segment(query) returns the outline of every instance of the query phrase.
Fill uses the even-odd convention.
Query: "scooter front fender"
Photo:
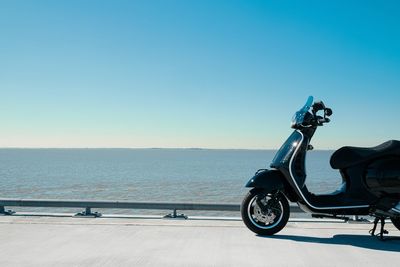
[[[283,180],[284,178],[282,174],[279,170],[273,169],[270,170],[266,169],[264,170],[260,170],[250,179],[246,185],[246,187],[255,188],[261,188],[266,189],[269,191],[277,190],[281,190],[284,189],[284,185]]]

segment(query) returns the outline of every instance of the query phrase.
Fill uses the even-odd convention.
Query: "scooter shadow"
[[[273,239],[290,240],[298,242],[316,243],[323,244],[346,245],[351,245],[351,246],[364,248],[376,250],[400,252],[400,236],[390,236],[384,237],[383,241],[374,236],[366,235],[357,235],[347,234],[333,235],[335,236],[325,238],[321,237],[300,236],[292,235],[281,235],[277,235],[269,236],[262,236],[258,235],[258,237],[265,238]]]

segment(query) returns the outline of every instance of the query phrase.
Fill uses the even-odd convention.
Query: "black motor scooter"
[[[381,222],[379,237],[383,238],[385,219],[390,218],[396,228],[400,230],[400,141],[392,140],[371,148],[343,147],[333,153],[330,160],[331,167],[339,170],[342,177],[342,184],[338,190],[330,194],[317,195],[309,192],[305,184],[306,177],[305,160],[307,151],[314,148],[309,143],[317,128],[331,121],[328,117],[332,114],[332,110],[326,107],[322,101],[313,103],[313,97],[310,96],[303,108],[296,112],[292,121],[293,132],[274,157],[269,169],[259,169],[246,185],[246,187],[254,188],[245,196],[241,206],[241,213],[243,221],[250,230],[261,235],[272,235],[284,228],[289,218],[290,212],[288,201],[296,202],[302,210],[312,213],[313,217],[325,217],[343,219],[349,219],[349,215],[369,215],[375,217],[374,226],[370,233],[374,236],[377,224]]]

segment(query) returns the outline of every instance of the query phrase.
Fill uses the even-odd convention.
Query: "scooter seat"
[[[367,161],[384,156],[388,156],[391,155],[396,156],[400,156],[400,141],[396,140],[391,140],[377,146],[369,148],[354,147],[346,146],[339,149],[332,154],[330,161],[331,167],[334,169],[342,169],[350,167],[363,162]]]

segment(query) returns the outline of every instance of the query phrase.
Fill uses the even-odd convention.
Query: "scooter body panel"
[[[315,130],[309,129],[303,132],[299,130],[295,130],[277,153],[270,166],[277,169],[284,175],[286,181],[297,195],[297,202],[313,213],[320,213],[336,215],[368,214],[374,204],[379,204],[379,199],[376,195],[371,193],[365,182],[364,174],[368,164],[363,163],[341,171],[343,182],[343,188],[331,194],[316,195],[309,192],[305,184],[306,176],[305,160],[308,144]],[[391,207],[387,207],[389,210]]]
[[[257,188],[261,188],[265,189],[270,192],[276,190],[282,190],[284,187],[284,178],[281,173],[280,171],[272,169],[273,170],[264,169],[266,170],[260,170],[250,179],[246,185],[246,187]]]

